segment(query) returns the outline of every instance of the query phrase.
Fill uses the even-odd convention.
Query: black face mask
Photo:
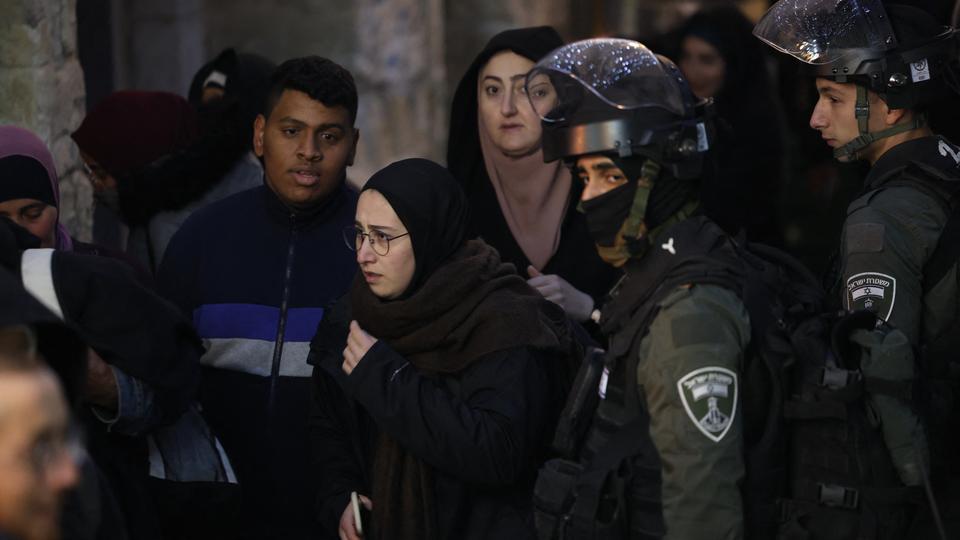
[[[615,246],[617,235],[629,215],[638,185],[637,181],[631,181],[626,184],[613,189],[599,196],[580,203],[579,210],[585,215],[588,231],[598,246]]]

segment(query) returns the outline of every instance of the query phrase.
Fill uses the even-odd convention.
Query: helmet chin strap
[[[911,121],[898,124],[877,132],[869,132],[868,122],[870,110],[867,87],[857,84],[857,99],[855,109],[855,114],[858,124],[859,136],[847,143],[835,149],[833,153],[835,159],[842,162],[851,162],[860,159],[859,153],[875,141],[905,132],[920,128],[926,125],[926,116],[918,113]]]

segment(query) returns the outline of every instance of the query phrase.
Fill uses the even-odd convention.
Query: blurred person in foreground
[[[57,376],[37,355],[35,334],[26,326],[0,326],[0,540],[56,540],[60,538],[60,510],[65,493],[78,482],[76,455],[79,444],[71,433],[69,409]]]

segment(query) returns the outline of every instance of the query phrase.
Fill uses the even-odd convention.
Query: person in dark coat
[[[777,206],[783,175],[784,133],[783,114],[777,101],[767,65],[767,58],[761,44],[752,34],[752,25],[735,5],[708,7],[689,18],[679,31],[680,45],[678,65],[696,95],[701,98],[713,98],[715,102],[718,128],[717,164],[714,171],[705,171],[701,197],[705,212],[729,233],[737,234],[742,228],[751,240],[781,245]]]
[[[110,258],[50,249],[39,249],[39,240],[9,220],[0,219],[0,266],[20,277],[26,290],[75,330],[90,348],[83,377],[82,396],[78,415],[85,428],[90,456],[102,473],[111,494],[103,496],[110,500],[114,495],[122,517],[117,518],[111,503],[103,502],[101,508],[89,507],[76,513],[102,511],[111,528],[126,532],[105,537],[160,538],[159,523],[150,489],[147,435],[178,421],[195,397],[199,383],[199,358],[203,351],[202,344],[190,324],[177,309],[140,283],[130,267]],[[98,530],[96,514],[76,517],[90,522],[90,529]],[[79,538],[103,538],[98,535]]]
[[[494,36],[476,58],[460,81],[453,99],[447,155],[447,166],[467,194],[473,218],[469,226],[472,236],[479,236],[498,251],[503,261],[514,265],[518,273],[546,298],[559,304],[572,319],[581,322],[588,322],[619,273],[603,263],[590,239],[584,217],[576,208],[582,186],[560,162],[544,163],[541,147],[541,122],[523,89],[523,78],[537,60],[564,43],[553,28],[545,26],[509,30]]]
[[[358,203],[356,223],[345,232],[345,239],[355,248],[361,271],[348,294],[321,324],[311,346],[310,360],[314,365],[314,408],[311,421],[313,456],[323,478],[318,499],[319,518],[325,533],[352,539],[359,537],[349,496],[355,490],[373,514],[362,526],[364,538],[429,539],[536,538],[531,512],[532,484],[562,402],[562,373],[568,373],[570,337],[563,312],[535,292],[482,240],[467,240],[468,204],[457,183],[442,166],[419,158],[393,163],[375,174],[365,186]]]

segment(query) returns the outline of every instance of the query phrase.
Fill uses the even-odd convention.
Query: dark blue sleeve
[[[200,254],[197,250],[199,234],[194,220],[189,219],[172,238],[165,252],[157,273],[157,288],[161,295],[176,305],[186,317],[193,321],[193,311],[197,306],[197,301],[194,295],[197,265]]]
[[[540,360],[527,348],[517,348],[489,354],[475,362],[457,377],[456,395],[445,380],[426,377],[404,358],[382,341],[378,341],[367,353],[344,383],[345,392],[363,406],[382,430],[388,433],[413,454],[443,473],[471,483],[493,485],[511,485],[533,464],[551,424],[552,381]]]

